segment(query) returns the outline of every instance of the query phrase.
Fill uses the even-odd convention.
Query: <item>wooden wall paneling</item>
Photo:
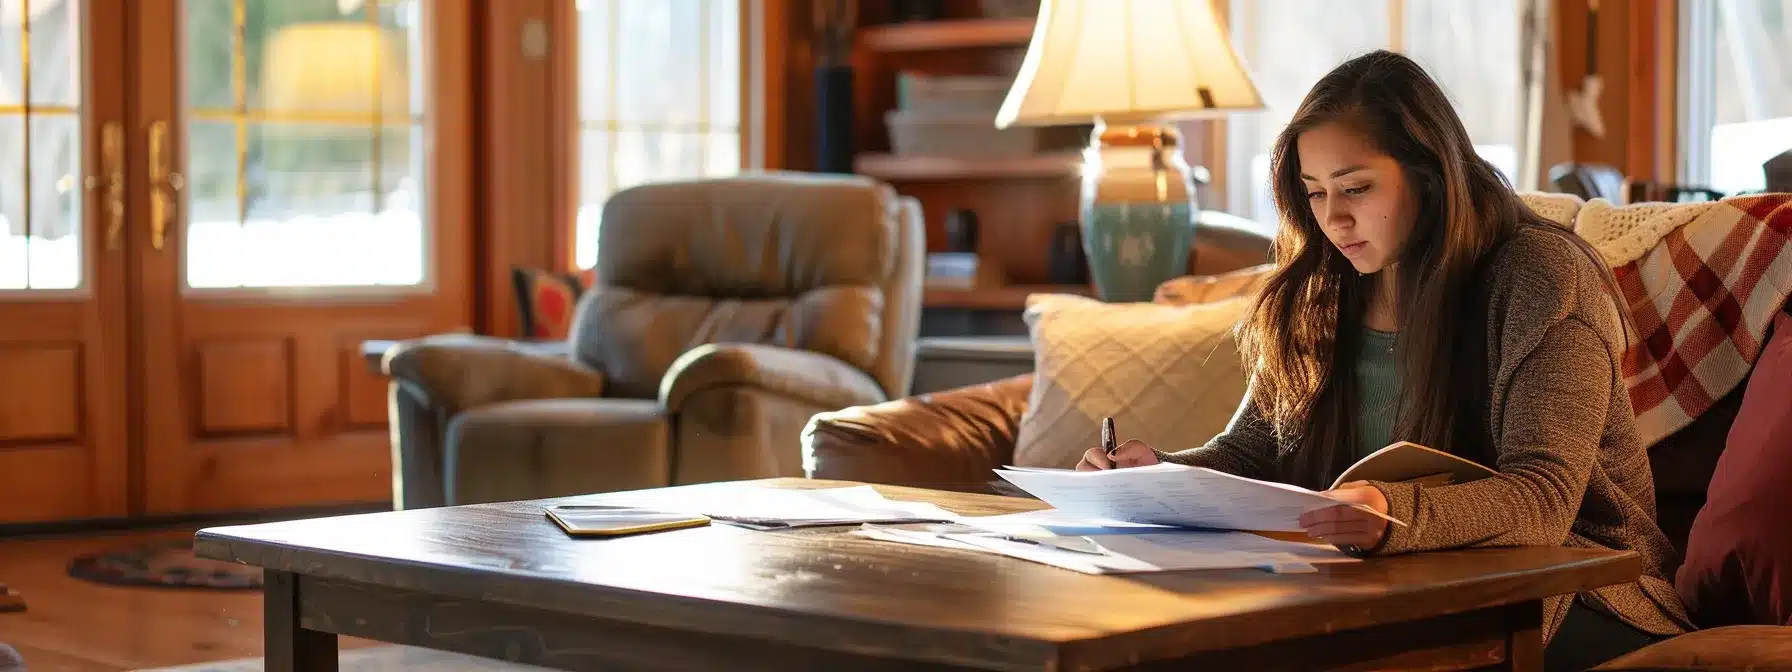
[[[1598,4],[1596,35],[1596,63],[1604,88],[1598,102],[1604,128],[1604,137],[1596,137],[1580,126],[1573,128],[1573,161],[1603,163],[1627,170],[1629,161],[1631,87],[1631,16],[1635,3],[1610,0],[1596,0]],[[1587,64],[1587,30],[1589,15],[1589,0],[1559,0],[1557,7],[1559,19],[1560,70],[1564,89],[1572,93],[1580,89]]]
[[[553,142],[565,132],[555,130],[554,92],[556,88],[553,65],[555,5],[571,5],[550,0],[503,0],[482,3],[482,51],[479,131],[484,199],[481,210],[483,251],[480,255],[481,333],[514,337],[520,329],[510,278],[512,266],[559,268],[562,257],[555,255],[556,239],[565,236],[554,217],[566,207],[555,203],[557,173],[563,178],[568,172],[555,166]]]
[[[1624,101],[1625,129],[1625,163],[1621,165],[1625,174],[1633,180],[1657,181],[1661,178],[1656,169],[1656,93],[1657,43],[1655,26],[1660,8],[1656,0],[1637,0],[1627,4],[1625,70],[1627,96]]]
[[[747,167],[765,170],[784,170],[789,164],[788,132],[789,128],[788,90],[791,80],[788,65],[791,61],[791,2],[787,0],[745,0],[748,19],[742,21],[742,45],[746,45],[747,57],[742,65],[749,85],[741,99],[743,108],[741,118],[746,125],[742,138],[741,156],[748,158]]]
[[[1626,174],[1634,179],[1677,183],[1677,108],[1676,87],[1679,55],[1677,34],[1678,16],[1678,0],[1634,0],[1630,5],[1628,71],[1630,94],[1626,103],[1628,110],[1628,126]]]
[[[579,92],[580,85],[578,28],[579,18],[576,5],[571,2],[552,2],[547,9],[550,43],[545,63],[547,83],[548,129],[548,152],[544,155],[551,173],[548,180],[552,248],[553,270],[576,269],[576,222],[581,201],[579,189],[582,140],[580,125]]]
[[[816,128],[814,70],[817,60],[812,31],[814,14],[811,3],[794,0],[766,0],[771,4],[781,4],[786,12],[781,34],[784,44],[785,59],[782,64],[786,84],[781,94],[785,115],[785,132],[780,147],[783,154],[782,168],[789,170],[813,170],[815,166],[815,132]],[[775,28],[768,21],[768,30]]]

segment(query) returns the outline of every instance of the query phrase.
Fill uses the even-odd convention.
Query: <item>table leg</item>
[[[333,633],[309,630],[302,627],[299,615],[299,583],[297,575],[282,571],[264,571],[264,641],[266,669],[270,672],[333,672],[337,670],[338,656],[337,636]]]
[[[1541,601],[1530,601],[1508,606],[1508,617],[1510,624],[1507,637],[1505,670],[1537,672],[1543,670],[1544,650],[1541,619],[1543,609]]]

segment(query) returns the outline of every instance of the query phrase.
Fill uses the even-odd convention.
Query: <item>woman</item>
[[[1652,477],[1618,368],[1626,334],[1610,271],[1585,241],[1530,211],[1494,167],[1474,153],[1468,133],[1441,88],[1407,57],[1380,50],[1345,63],[1317,82],[1276,142],[1271,162],[1274,197],[1283,223],[1274,245],[1276,264],[1239,329],[1240,348],[1253,373],[1247,396],[1226,431],[1199,448],[1167,454],[1136,440],[1121,445],[1111,458],[1099,448],[1086,452],[1079,469],[1134,467],[1168,461],[1324,490],[1350,463],[1396,440],[1407,440],[1473,459],[1499,471],[1497,477],[1442,487],[1353,481],[1327,493],[1342,502],[1365,505],[1409,524],[1401,527],[1347,505],[1308,513],[1300,522],[1309,534],[1359,556],[1482,546],[1557,545],[1635,550],[1645,566],[1641,580],[1546,602],[1544,624],[1549,669],[1581,669],[1684,630],[1688,624],[1667,575],[1675,551],[1655,523]]]

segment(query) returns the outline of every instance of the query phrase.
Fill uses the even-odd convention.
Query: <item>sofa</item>
[[[570,335],[560,344],[445,334],[402,342],[386,351],[381,367],[390,378],[396,506],[402,509],[539,498],[714,481],[802,475],[797,434],[815,413],[902,396],[910,385],[921,303],[924,245],[919,204],[865,177],[782,172],[636,186],[616,193],[604,205],[594,285],[580,296]]]
[[[803,432],[805,457],[810,477],[971,491],[990,491],[994,468],[1015,463],[1016,445],[1038,374],[1030,373],[986,383],[817,415]],[[1750,381],[1745,379],[1689,424],[1650,446],[1649,453],[1655,481],[1659,524],[1683,554],[1709,490]],[[1689,632],[1600,667],[1607,671],[1676,670],[1792,670],[1792,627],[1777,625],[1728,625]],[[1155,302],[1197,304],[1221,302],[1249,294],[1268,265],[1217,276],[1180,278],[1161,287]],[[1536,202],[1533,208],[1565,217],[1559,203]],[[1792,530],[1792,509],[1787,509],[1780,529]],[[1782,203],[1780,212],[1792,219],[1792,205]],[[1792,287],[1792,273],[1779,280],[1781,287]],[[1763,400],[1757,391],[1756,403],[1785,404],[1784,400]]]

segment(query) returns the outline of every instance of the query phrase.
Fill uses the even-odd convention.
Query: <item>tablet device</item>
[[[588,505],[559,505],[546,508],[546,515],[557,524],[568,534],[574,536],[616,536],[700,526],[709,524],[709,518],[699,515],[667,512],[628,506]]]

